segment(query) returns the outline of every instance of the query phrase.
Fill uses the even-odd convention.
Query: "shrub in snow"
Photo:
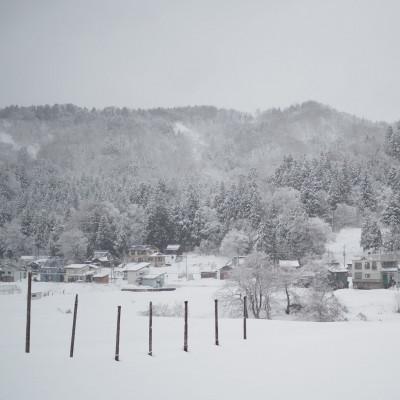
[[[334,295],[333,292],[326,287],[317,286],[312,288],[311,288],[308,296],[307,303],[304,309],[309,318],[315,321],[322,322],[331,322],[336,321],[345,320],[344,314],[346,310],[345,309]]]
[[[362,321],[367,321],[367,316],[363,313],[361,312],[356,315],[356,319],[358,319]]]

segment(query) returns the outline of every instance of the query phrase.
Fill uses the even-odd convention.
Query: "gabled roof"
[[[130,271],[134,271],[132,272],[138,271],[142,269],[147,268],[150,266],[150,263],[145,262],[141,262],[139,263],[127,263],[124,270],[129,272]]]

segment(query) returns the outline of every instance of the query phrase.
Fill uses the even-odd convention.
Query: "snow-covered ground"
[[[338,297],[348,309],[350,321],[331,323],[253,320],[248,320],[248,341],[242,341],[242,320],[221,318],[219,328],[221,345],[217,348],[213,343],[214,324],[213,317],[213,301],[222,282],[214,280],[196,280],[182,283],[175,292],[153,293],[123,292],[113,285],[33,283],[33,291],[47,291],[50,295],[32,302],[31,354],[24,354],[26,282],[21,282],[22,293],[0,296],[0,400],[30,399],[39,400],[90,400],[138,398],[143,399],[242,399],[246,398],[291,399],[398,399],[397,366],[399,355],[396,339],[400,333],[400,314],[394,313],[396,290],[342,290],[337,292]],[[183,321],[181,317],[154,317],[154,357],[147,356],[147,318],[141,314],[147,309],[149,299],[155,304],[182,305],[184,300],[189,300],[189,353],[183,353]],[[79,303],[75,358],[68,358],[72,319],[74,293],[79,293]],[[117,305],[122,305],[120,362],[114,361],[116,315]],[[368,321],[355,321],[360,312],[366,315]]]

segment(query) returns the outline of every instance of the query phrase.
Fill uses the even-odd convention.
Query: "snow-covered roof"
[[[280,267],[289,268],[296,268],[300,267],[300,265],[298,261],[296,260],[279,260],[279,265]]]
[[[139,263],[127,263],[124,270],[129,272],[130,271],[134,271],[132,272],[138,271],[144,268],[148,268],[150,265],[150,263],[145,262],[141,262]]]
[[[329,271],[333,273],[338,272],[346,272],[347,274],[348,270],[349,269],[339,266],[331,266],[333,267],[329,267],[328,270]]]
[[[149,245],[145,245],[140,244],[136,245],[133,245],[129,248],[132,250],[145,250],[156,251],[157,248],[155,246]]]
[[[149,280],[155,279],[166,274],[165,272],[152,272],[142,276],[142,279],[151,279]]]
[[[152,254],[148,257],[154,257],[163,256],[165,255],[159,252],[156,252]]]
[[[167,245],[166,250],[175,251],[176,251],[180,249],[180,245],[178,244],[169,244],[171,245]]]
[[[22,256],[19,258],[23,261],[32,261],[36,259],[36,257],[34,256]]]
[[[49,259],[49,257],[45,257],[47,258],[41,258],[36,260],[35,263],[38,264],[42,264],[46,263]]]
[[[81,269],[86,268],[90,265],[86,264],[70,264],[63,267],[66,269]]]
[[[109,276],[109,272],[105,271],[98,271],[100,272],[96,272],[93,276],[95,278],[101,278]]]

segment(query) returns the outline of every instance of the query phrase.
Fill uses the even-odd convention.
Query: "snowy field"
[[[118,287],[110,285],[62,284],[33,283],[33,291],[50,291],[50,295],[32,302],[31,354],[24,354],[26,282],[21,282],[22,294],[0,295],[0,313],[2,320],[0,335],[0,400],[7,400],[89,400],[138,398],[143,399],[282,399],[400,399],[400,390],[397,383],[397,366],[400,353],[396,340],[400,334],[400,314],[394,313],[396,291],[388,290],[361,291],[351,290],[337,291],[338,297],[348,309],[349,322],[324,323],[254,320],[248,320],[248,341],[242,341],[242,321],[238,319],[220,319],[220,347],[214,345],[213,301],[222,282],[214,280],[186,282],[174,292],[156,293],[121,292]],[[140,314],[147,309],[148,300],[173,306],[189,300],[189,353],[183,352],[183,318],[155,317],[153,322],[154,340],[154,357],[147,356],[147,318]],[[74,293],[79,293],[79,304],[75,356],[69,359],[69,345],[71,330]],[[117,305],[122,305],[120,362],[114,362],[116,315]],[[357,320],[360,312],[367,316],[367,321]]]

